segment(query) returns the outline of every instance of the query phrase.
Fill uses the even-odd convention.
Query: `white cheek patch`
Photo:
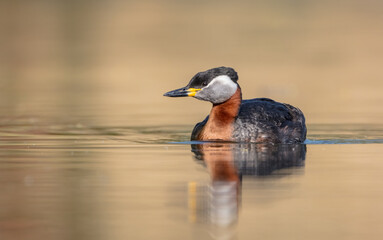
[[[202,88],[202,90],[195,95],[195,97],[202,100],[209,101],[215,104],[218,104],[223,102],[229,99],[236,92],[237,88],[237,84],[232,81],[227,75],[222,75],[214,78],[206,87]]]
[[[230,88],[234,90],[235,89],[236,91],[237,86],[231,79],[229,76],[225,75],[221,75],[214,78],[207,86],[208,87],[212,85],[221,86],[221,87],[225,86]]]

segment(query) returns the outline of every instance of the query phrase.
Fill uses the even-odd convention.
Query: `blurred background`
[[[244,98],[267,97],[294,105],[302,109],[309,123],[379,123],[383,115],[382,100],[383,80],[383,2],[378,0],[310,1],[283,1],[279,0],[249,1],[166,1],[76,0],[0,0],[0,113],[4,116],[52,117],[96,124],[115,125],[192,124],[204,118],[209,112],[210,104],[192,99],[170,99],[162,96],[163,92],[184,86],[196,72],[219,66],[230,66],[238,70]]]
[[[341,0],[337,1],[289,0],[190,1],[182,0],[0,0],[0,207],[0,239],[100,239],[213,239],[229,239],[236,230],[240,239],[380,239],[383,234],[382,175],[383,63],[383,0]],[[212,106],[208,103],[189,98],[163,98],[163,93],[186,85],[195,73],[219,66],[230,66],[237,70],[244,98],[267,97],[299,107],[305,113],[308,125],[307,160],[303,154],[295,168],[271,168],[270,176],[246,176],[237,188],[229,183],[229,197],[234,203],[228,219],[235,222],[227,228],[208,229],[211,215],[216,214],[218,222],[224,219],[213,201],[215,185],[211,184],[213,175],[208,162],[192,160],[191,145],[185,144],[195,123],[205,118]],[[280,155],[291,157],[274,149],[268,153],[266,148],[258,154],[272,160]],[[242,147],[238,153],[248,153],[250,160],[257,160],[256,149]],[[247,161],[251,171],[270,162]],[[232,153],[223,151],[223,157]]]

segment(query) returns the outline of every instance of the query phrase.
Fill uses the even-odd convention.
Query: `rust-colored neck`
[[[239,86],[238,86],[237,90],[233,96],[225,102],[218,104],[214,104],[209,116],[209,118],[200,135],[199,136],[199,140],[215,140],[230,141],[232,140],[233,124],[238,113],[242,98],[241,94],[241,90]]]

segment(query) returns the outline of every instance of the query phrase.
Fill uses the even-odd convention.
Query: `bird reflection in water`
[[[231,239],[235,234],[235,229],[238,217],[241,195],[241,187],[242,177],[247,175],[254,176],[263,176],[272,175],[275,170],[294,167],[300,167],[304,166],[306,151],[306,145],[302,144],[276,145],[257,144],[217,143],[192,144],[192,150],[196,159],[205,165],[209,173],[211,181],[207,186],[199,186],[194,182],[189,183],[189,220],[192,222],[198,222],[209,223],[209,233],[216,239]]]

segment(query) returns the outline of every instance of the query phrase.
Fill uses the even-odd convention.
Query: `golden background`
[[[105,124],[122,124],[129,125],[193,123],[204,118],[208,113],[210,104],[190,99],[169,99],[162,96],[164,92],[186,85],[195,73],[217,66],[230,66],[237,69],[245,98],[267,97],[294,105],[302,109],[309,123],[380,123],[383,116],[382,102],[383,78],[383,1],[162,1],[59,1],[41,0],[37,1],[3,0],[0,4],[0,104],[4,114],[48,115],[88,117],[90,121],[100,121]]]

